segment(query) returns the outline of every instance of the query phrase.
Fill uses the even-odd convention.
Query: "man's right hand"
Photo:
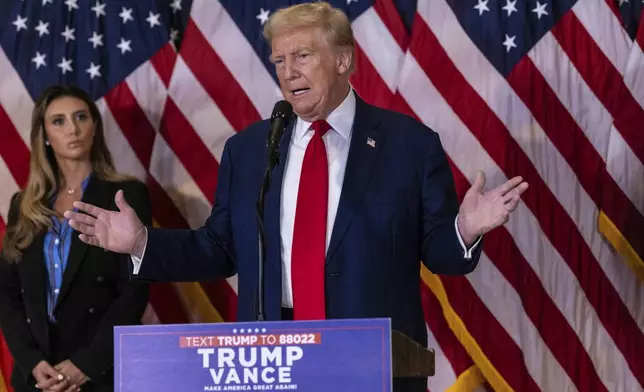
[[[32,371],[32,376],[37,380],[36,388],[46,391],[64,391],[68,387],[66,377],[54,368],[46,361],[42,359],[35,367]]]
[[[120,189],[114,198],[119,211],[109,211],[80,201],[73,204],[75,208],[87,214],[71,211],[65,211],[64,216],[69,219],[69,225],[82,234],[78,237],[85,243],[118,253],[129,254],[141,258],[147,238],[145,228],[135,212],[124,199],[123,193]]]

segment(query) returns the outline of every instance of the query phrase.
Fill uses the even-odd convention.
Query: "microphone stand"
[[[263,321],[266,319],[264,307],[264,271],[266,256],[265,235],[265,231],[263,222],[264,212],[265,196],[269,189],[271,181],[271,175],[273,168],[279,164],[279,156],[278,145],[279,141],[270,140],[268,144],[268,165],[264,175],[260,190],[256,208],[258,228],[259,269],[257,294],[256,299],[256,317],[257,321]]]

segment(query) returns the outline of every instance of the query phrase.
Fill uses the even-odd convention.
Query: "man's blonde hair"
[[[305,28],[320,27],[324,32],[325,38],[329,44],[343,47],[349,47],[353,53],[355,45],[354,37],[350,22],[347,16],[341,9],[335,8],[323,1],[318,2],[304,3],[280,9],[272,14],[264,26],[263,33],[265,38],[271,45],[273,38],[287,31]],[[354,55],[352,58],[350,69],[353,70],[354,66]]]

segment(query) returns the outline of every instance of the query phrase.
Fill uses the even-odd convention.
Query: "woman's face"
[[[44,119],[46,137],[58,160],[89,160],[92,147],[95,129],[93,118],[91,117],[88,105],[83,100],[73,97],[60,97],[51,102],[45,112]]]

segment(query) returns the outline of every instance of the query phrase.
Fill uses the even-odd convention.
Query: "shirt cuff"
[[[147,238],[148,236],[147,227],[143,226],[146,232],[146,240],[144,245],[144,249],[141,258],[138,258],[138,257],[134,255],[130,255],[132,263],[133,263],[133,275],[138,275],[145,253],[147,246]]]
[[[483,236],[479,236],[475,242],[469,249],[466,247],[459,230],[458,225],[458,214],[455,219],[455,228],[458,239],[464,253],[464,258],[469,261],[472,257],[472,253],[476,248],[479,244]]]

